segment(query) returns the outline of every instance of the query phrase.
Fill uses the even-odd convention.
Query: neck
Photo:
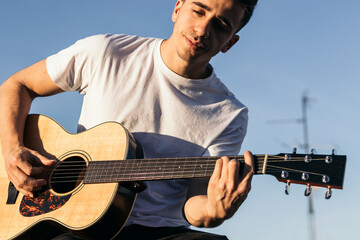
[[[185,157],[183,158],[165,158],[143,159],[136,159],[117,161],[96,161],[89,163],[84,179],[84,183],[103,183],[118,182],[139,181],[179,179],[202,178],[211,176],[216,162],[219,157]],[[266,163],[267,155],[254,155],[254,168],[255,174],[264,174],[264,166]],[[244,156],[231,156],[231,158],[235,158],[239,160],[242,166],[244,163]]]
[[[212,69],[207,61],[202,61],[204,62],[199,61],[187,60],[182,59],[177,52],[176,48],[172,47],[174,45],[170,43],[171,39],[167,40],[164,40],[161,45],[160,48],[161,57],[164,62],[169,69],[181,76],[186,78],[197,79],[203,79],[208,77],[212,74]]]

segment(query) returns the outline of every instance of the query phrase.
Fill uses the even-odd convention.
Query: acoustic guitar
[[[38,193],[34,198],[26,197],[17,191],[7,177],[4,165],[4,159],[0,155],[0,239],[48,239],[60,233],[70,232],[88,239],[110,239],[115,237],[121,230],[131,212],[138,192],[144,189],[143,181],[192,178],[203,178],[210,177],[213,171],[217,157],[160,158],[156,159],[142,159],[142,149],[126,128],[115,122],[107,122],[81,133],[75,134],[70,134],[56,122],[50,118],[42,115],[29,115],[26,122],[24,133],[24,145],[51,159],[58,159],[57,163],[52,166],[47,175],[48,186]],[[327,155],[301,154],[293,153],[273,155],[254,155],[255,169],[255,174],[269,174],[274,176],[280,181],[286,183],[286,193],[291,182],[306,185],[305,195],[310,195],[312,186],[318,186],[327,188],[326,199],[331,197],[331,188],[342,189],[345,169],[346,156],[331,154]],[[230,156],[240,160],[240,164],[244,164],[243,156]]]

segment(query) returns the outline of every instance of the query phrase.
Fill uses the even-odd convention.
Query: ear
[[[177,0],[172,16],[172,21],[175,22],[179,13],[180,10],[184,3],[184,1],[182,0]]]
[[[240,38],[239,35],[234,35],[230,40],[227,45],[224,46],[221,50],[221,52],[226,53],[239,39]]]

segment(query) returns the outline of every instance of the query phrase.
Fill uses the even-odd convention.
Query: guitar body
[[[51,187],[57,185],[49,180],[50,189],[43,192],[34,199],[25,197],[20,192],[13,204],[7,204],[9,183],[4,166],[4,159],[0,155],[0,239],[48,239],[62,232],[71,232],[90,239],[109,239],[113,237],[119,232],[126,221],[132,209],[137,194],[117,183],[84,184],[80,178],[74,186],[63,191],[52,191]],[[136,157],[136,146],[135,141],[129,133],[120,124],[113,122],[102,124],[80,134],[71,134],[65,131],[58,123],[47,117],[40,115],[29,115],[25,126],[24,141],[25,146],[35,150],[46,157],[63,161],[76,160],[86,167],[90,161],[124,159],[131,157]]]

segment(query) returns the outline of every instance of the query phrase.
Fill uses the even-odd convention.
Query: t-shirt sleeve
[[[206,150],[202,156],[227,156],[238,155],[240,151],[242,143],[245,137],[247,131],[248,119],[248,110],[245,106],[230,124],[211,144]]]
[[[47,58],[46,64],[48,73],[51,78],[59,87],[65,91],[77,91],[85,95],[87,87],[91,79],[97,64],[98,64],[102,57],[105,49],[108,42],[109,34],[106,35],[97,35],[85,38],[76,42],[76,43],[65,49]]]

